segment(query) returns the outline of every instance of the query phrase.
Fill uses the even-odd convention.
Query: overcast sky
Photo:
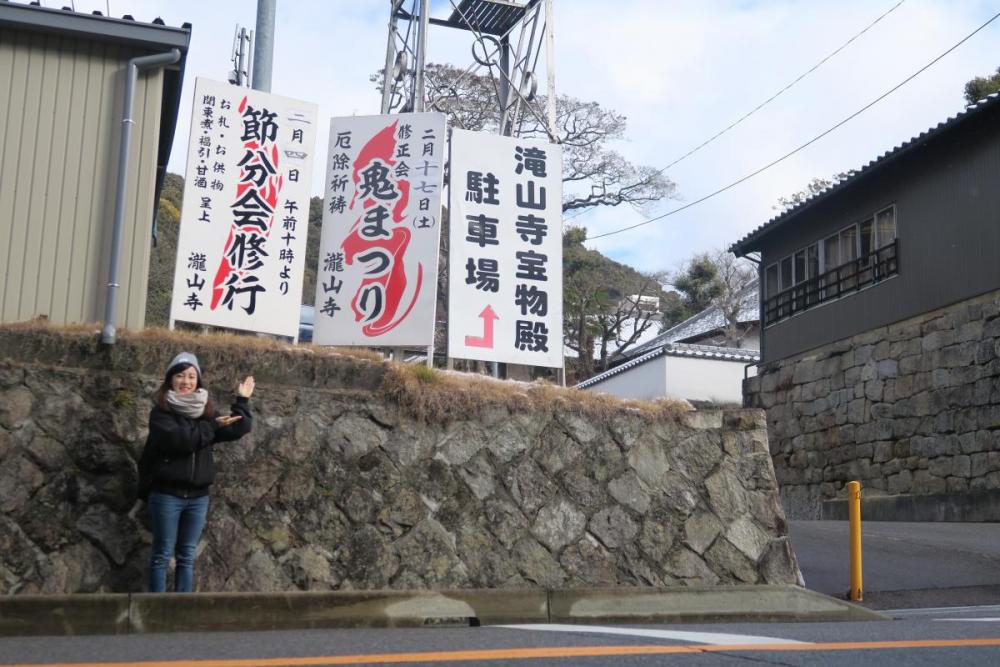
[[[798,77],[896,4],[899,0],[690,0],[555,0],[557,93],[597,102],[628,116],[627,140],[616,148],[636,163],[662,167],[719,131]],[[664,202],[644,213],[621,207],[584,214],[571,220],[596,234],[634,224],[717,190],[796,148],[863,107],[937,57],[1000,11],[999,0],[907,0],[832,59],[731,131],[666,172],[677,185],[680,200]],[[962,89],[966,80],[995,71],[1000,64],[1000,18],[915,79],[854,120],[775,167],[710,200],[647,226],[588,243],[612,258],[648,271],[674,268],[693,254],[729,245],[774,216],[777,198],[803,188],[809,179],[859,167],[964,108]],[[272,92],[318,103],[320,117],[379,113],[380,98],[367,78],[384,64],[389,0],[278,0]],[[255,0],[74,0],[77,11],[110,10],[113,16],[129,13],[146,22],[160,15],[168,25],[193,24],[192,41],[170,171],[183,174],[194,77],[226,80],[235,24],[254,28]],[[432,27],[428,45],[429,61],[469,65],[469,33]],[[320,123],[314,192],[321,196],[327,120]],[[432,15],[444,18],[450,13],[450,0],[432,0]],[[70,0],[42,0],[46,6],[63,6]]]

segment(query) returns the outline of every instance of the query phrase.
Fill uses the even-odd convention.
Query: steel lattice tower
[[[522,2],[507,0],[449,0],[453,11],[446,20],[429,17],[429,0],[390,0],[391,7],[385,65],[382,81],[382,113],[443,110],[448,100],[458,95],[456,89],[436,80],[426,66],[426,51],[429,27],[433,25],[468,31],[472,36],[472,64],[465,69],[462,78],[487,74],[493,84],[497,113],[497,130],[503,135],[518,136],[522,120],[531,113],[548,132],[550,140],[554,141],[555,111],[552,0],[529,0]],[[538,84],[536,70],[544,42],[546,56],[546,109],[540,109],[536,99]]]

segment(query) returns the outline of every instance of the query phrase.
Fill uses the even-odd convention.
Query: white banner
[[[563,367],[562,324],[562,290],[561,147],[541,141],[507,137],[455,129],[452,133],[450,170],[449,335],[448,353],[451,357],[551,367]]]
[[[436,304],[442,178],[446,132],[444,115],[437,113],[332,118],[316,294],[313,342],[322,345],[407,346],[429,347],[433,341]]]
[[[306,248],[312,163],[317,115],[317,105],[198,77],[195,88],[187,170],[179,234],[170,319],[293,337],[297,336]]]

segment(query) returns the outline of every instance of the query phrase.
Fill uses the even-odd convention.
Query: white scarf
[[[202,388],[187,394],[179,394],[172,390],[168,390],[166,397],[166,401],[171,410],[181,415],[194,419],[198,419],[203,415],[208,399],[208,391]]]

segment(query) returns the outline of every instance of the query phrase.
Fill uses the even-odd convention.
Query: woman
[[[231,416],[217,416],[213,404],[203,384],[200,368],[195,355],[183,352],[171,361],[162,384],[155,394],[149,422],[149,433],[139,465],[141,496],[148,492],[147,502],[153,538],[150,566],[150,592],[165,592],[168,565],[176,550],[175,592],[193,591],[194,563],[197,546],[207,517],[209,489],[215,474],[212,450],[214,443],[235,440],[250,432],[252,419],[248,402],[255,386],[254,378],[248,375],[237,389],[237,400],[231,407]]]

